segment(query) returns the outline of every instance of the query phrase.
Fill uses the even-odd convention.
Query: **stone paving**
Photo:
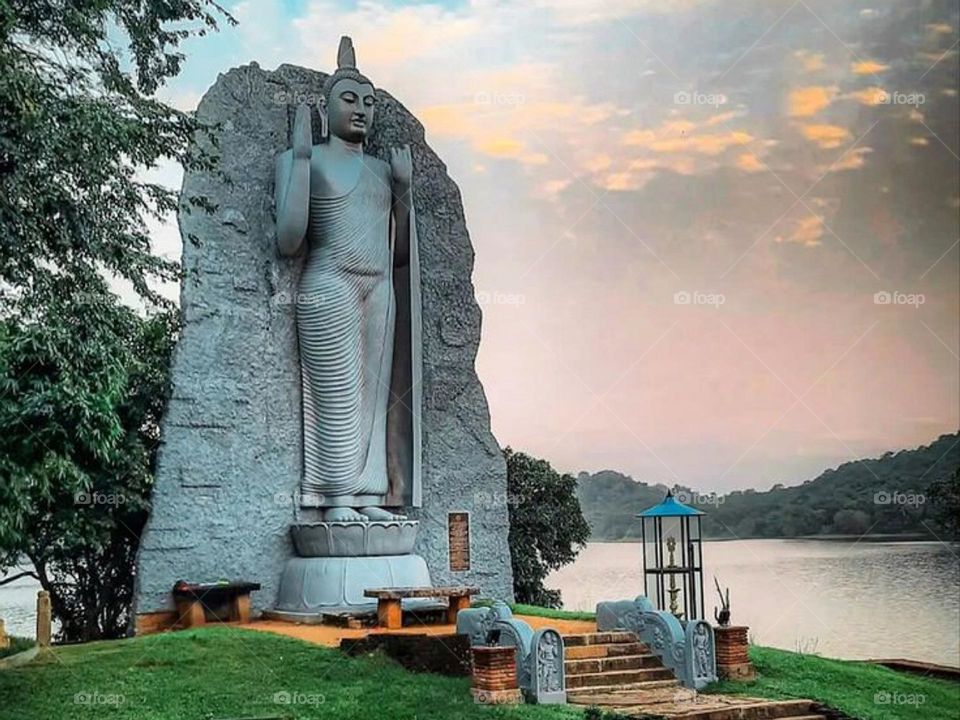
[[[677,720],[700,718],[781,718],[785,720],[814,720],[822,717],[810,711],[810,701],[788,701],[778,702],[752,697],[704,694],[684,688],[674,687],[610,690],[576,697],[575,703],[582,705],[593,705],[628,716],[658,715]]]

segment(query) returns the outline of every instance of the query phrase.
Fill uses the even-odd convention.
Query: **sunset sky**
[[[488,396],[496,439],[570,471],[616,469],[648,482],[679,483],[705,491],[799,483],[842,461],[926,443],[958,428],[960,283],[958,145],[958,9],[954,2],[869,2],[825,0],[544,0],[413,3],[249,1],[226,5],[240,25],[188,44],[185,71],[164,95],[180,107],[193,108],[221,71],[253,61],[270,70],[285,62],[330,71],[340,34],[353,36],[360,69],[422,120],[429,141],[461,188],[476,256],[474,281],[484,314],[478,370]],[[173,224],[157,229],[159,251],[178,256],[181,242]],[[174,170],[159,173],[179,185]]]

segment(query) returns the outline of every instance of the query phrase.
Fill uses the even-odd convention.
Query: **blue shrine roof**
[[[695,508],[680,502],[674,497],[671,489],[662,502],[643,511],[636,516],[641,518],[652,517],[675,517],[704,515],[705,513]]]

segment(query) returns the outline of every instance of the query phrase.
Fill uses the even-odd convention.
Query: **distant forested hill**
[[[942,436],[928,446],[888,453],[879,458],[848,462],[798,486],[789,487],[775,486],[769,491],[737,491],[719,497],[702,495],[683,487],[675,487],[676,494],[686,502],[705,511],[704,533],[712,537],[739,538],[762,537],[791,537],[822,534],[912,533],[931,534],[931,528],[938,532],[940,527],[933,519],[937,511],[932,498],[926,497],[932,482],[952,476],[960,465],[960,433]],[[593,474],[579,473],[578,492],[584,515],[591,527],[593,541],[640,538],[640,526],[635,514],[662,499],[667,489],[664,485],[648,485],[614,471],[606,470]]]

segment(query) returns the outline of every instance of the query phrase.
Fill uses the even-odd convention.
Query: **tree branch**
[[[39,576],[35,573],[30,571],[26,571],[16,575],[0,580],[0,586],[6,585],[24,577],[31,577],[39,581],[40,580]]]

